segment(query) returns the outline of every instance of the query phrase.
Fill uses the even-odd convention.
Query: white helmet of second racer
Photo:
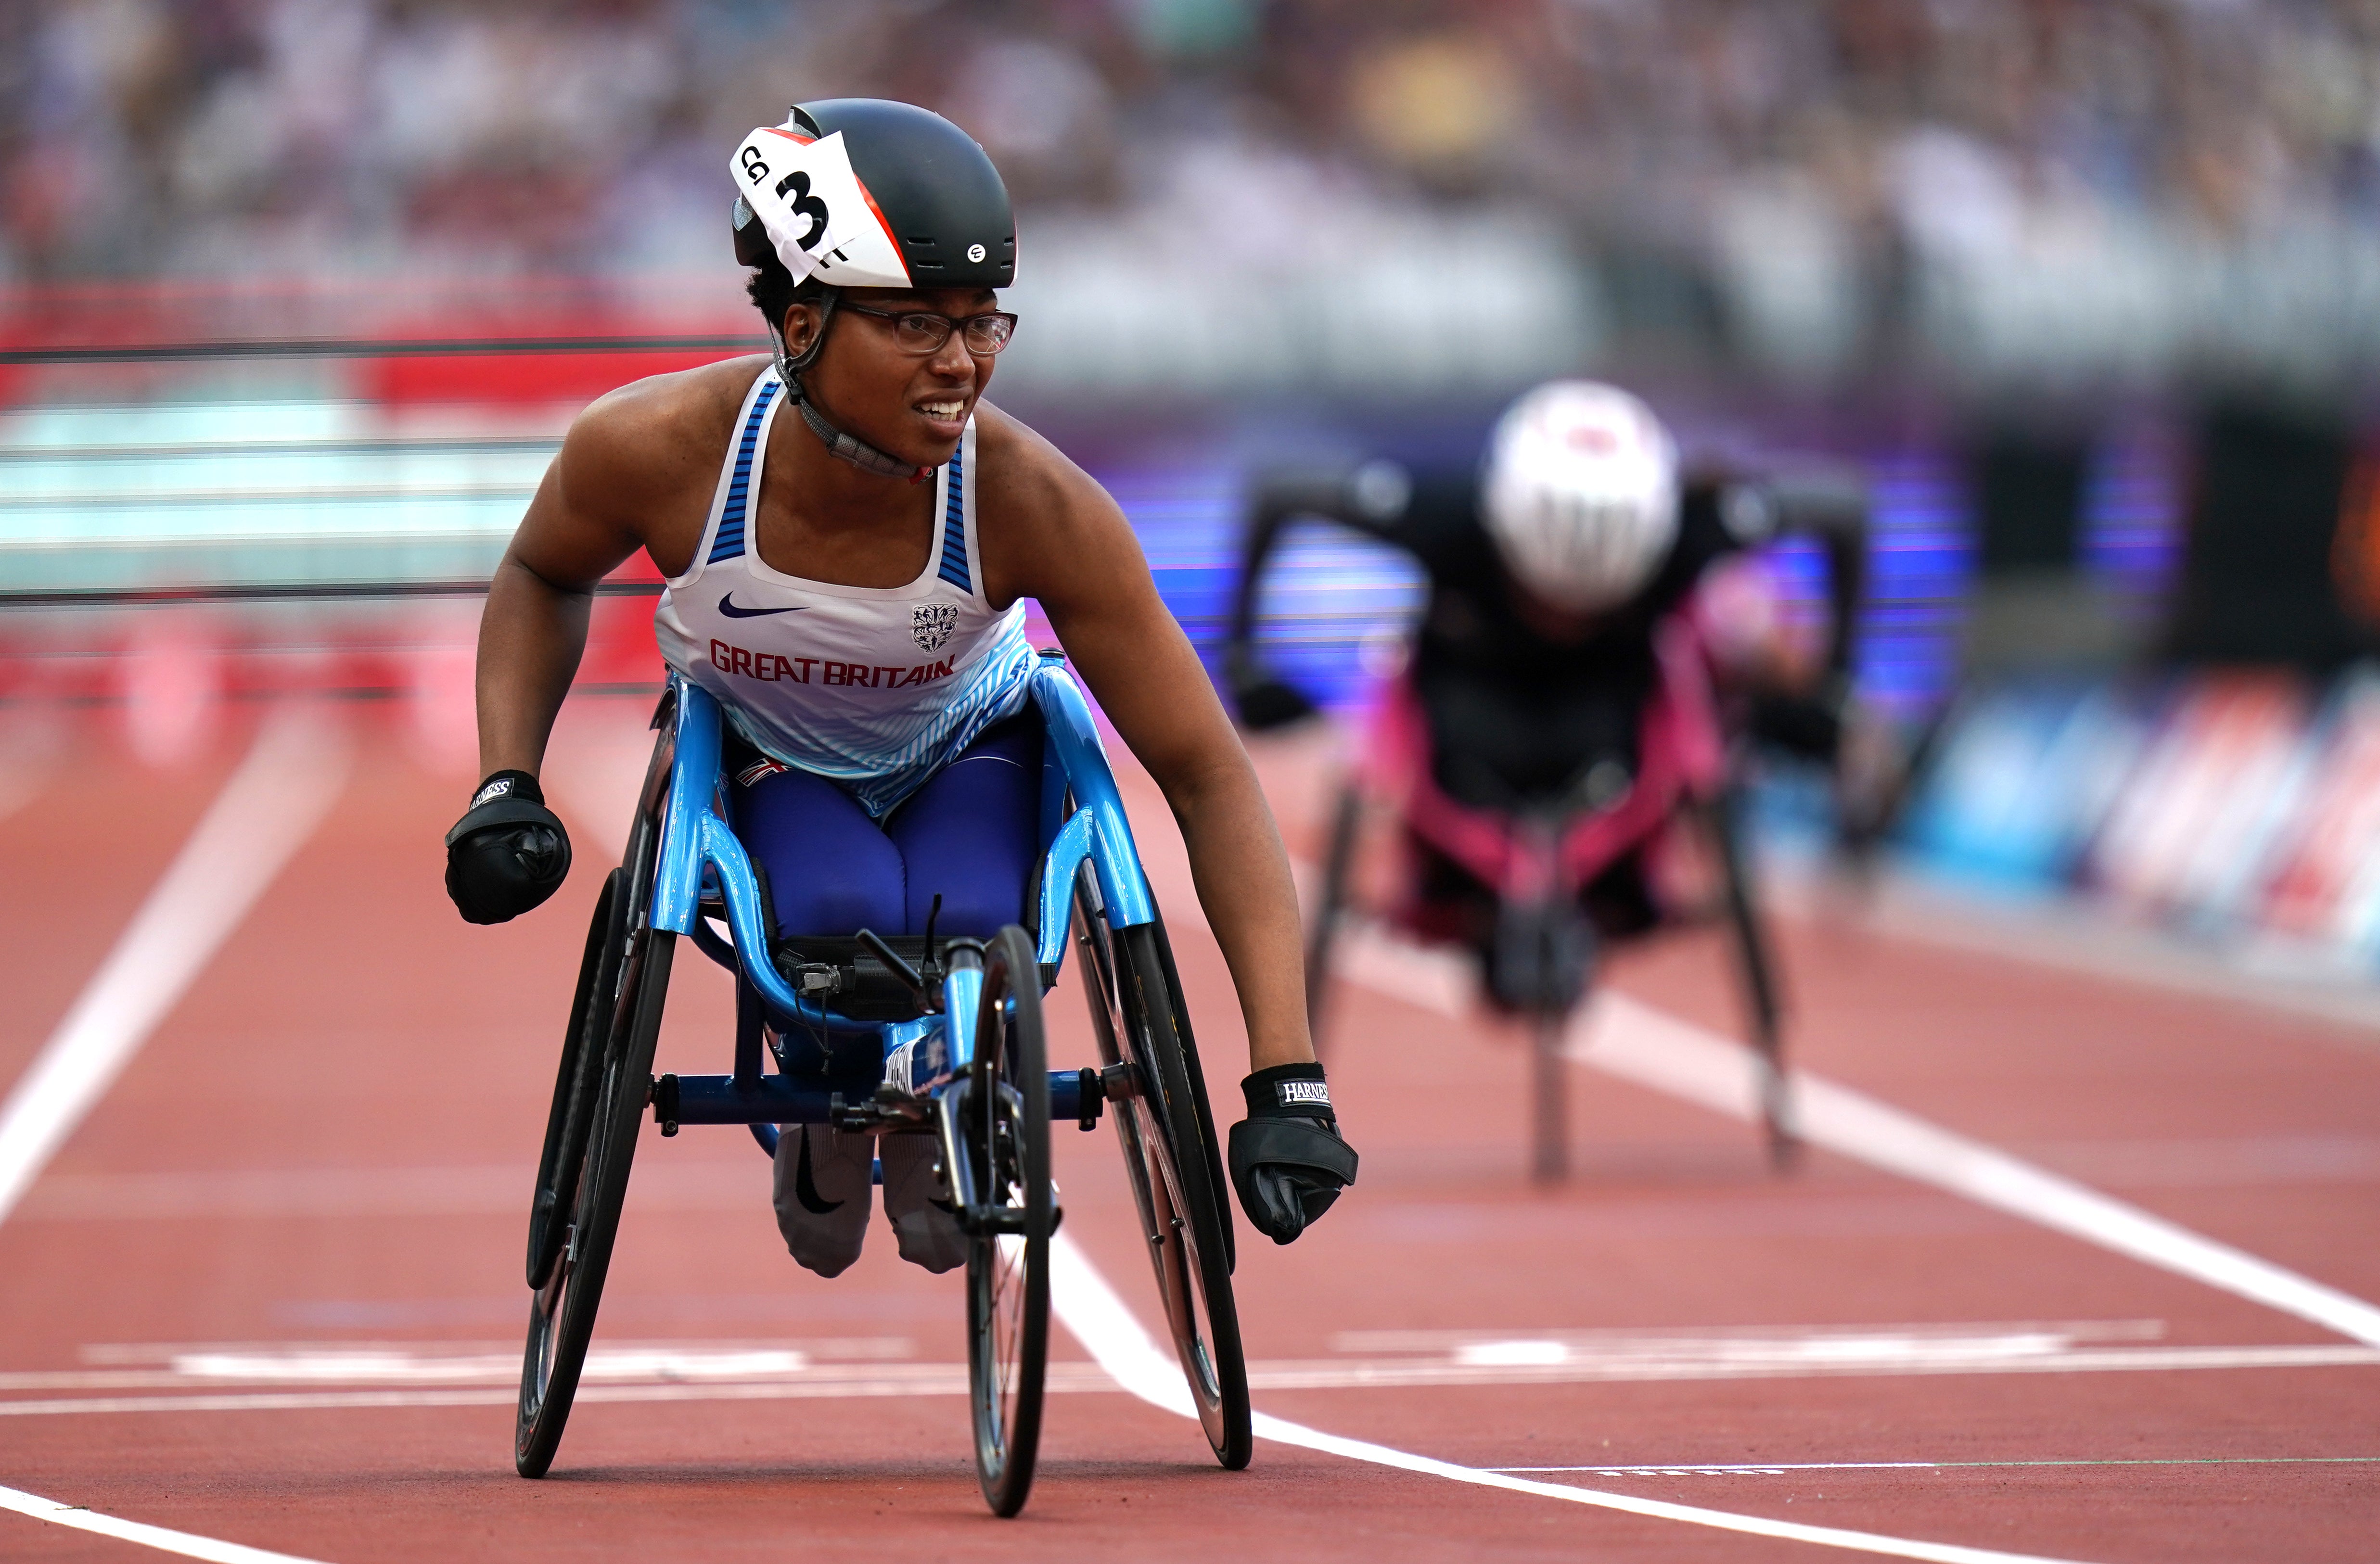
[[[1678,521],[1678,460],[1671,435],[1644,401],[1622,390],[1597,382],[1572,380],[1547,382],[1520,396],[1500,418],[1487,454],[1482,487],[1482,517],[1510,573],[1535,596],[1573,612],[1596,612],[1623,602],[1649,581],[1675,539]]]

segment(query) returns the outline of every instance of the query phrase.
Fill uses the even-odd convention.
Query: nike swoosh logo
[[[816,1188],[812,1172],[809,1143],[806,1134],[802,1134],[800,1149],[798,1153],[795,1193],[801,1206],[812,1214],[824,1215],[837,1211],[844,1201],[825,1201]]]
[[[754,609],[738,607],[732,602],[732,591],[722,595],[718,605],[719,612],[729,617],[739,618],[768,616],[783,612],[803,611],[808,605],[791,605],[781,608]]]

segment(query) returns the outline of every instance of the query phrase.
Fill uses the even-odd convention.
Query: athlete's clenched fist
[[[1319,1063],[1277,1065],[1255,1072],[1242,1082],[1249,1117],[1232,1127],[1229,1147],[1230,1174],[1249,1221],[1277,1243],[1289,1243],[1330,1208],[1344,1187],[1354,1182],[1359,1158],[1341,1135]]]
[[[521,770],[502,770],[488,777],[474,793],[469,808],[445,836],[448,859],[444,885],[465,920],[482,925],[504,922],[544,903],[565,881],[572,856],[563,821],[545,806],[537,779]]]

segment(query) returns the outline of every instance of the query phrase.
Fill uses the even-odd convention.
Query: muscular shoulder
[[[651,515],[683,494],[695,493],[707,502],[738,407],[767,360],[752,356],[638,380],[603,395],[579,414],[565,437],[560,461],[561,478],[573,507],[623,517]]]
[[[986,561],[987,587],[997,602],[1022,597],[1047,598],[1085,575],[1122,568],[1146,572],[1123,514],[1101,485],[1041,435],[986,402],[977,408],[978,531]]]

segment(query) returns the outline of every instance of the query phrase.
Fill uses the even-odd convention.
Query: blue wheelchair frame
[[[914,1092],[937,1105],[973,1062],[983,974],[978,964],[954,959],[941,979],[939,1012],[905,1021],[855,1020],[797,991],[773,963],[759,881],[747,853],[721,812],[723,717],[718,699],[690,682],[674,678],[674,740],[649,916],[650,927],[683,935],[749,984],[778,1032],[875,1037],[885,1058],[907,1043],[917,1045],[913,1056],[935,1061]],[[1056,651],[1044,651],[1029,677],[1029,692],[1045,725],[1040,825],[1043,846],[1036,953],[1043,989],[1054,983],[1064,954],[1078,870],[1087,862],[1094,867],[1102,915],[1115,932],[1156,920],[1155,907],[1116,786],[1086,699]],[[797,1086],[783,1073],[764,1074],[757,1032],[741,1027],[733,1074],[663,1076],[653,1106],[666,1134],[684,1124],[750,1124],[765,1147],[772,1147],[776,1124],[832,1122],[844,1106],[833,1093]],[[1075,1119],[1087,1128],[1103,1106],[1098,1070],[1050,1072],[1051,1121]],[[703,918],[707,900],[722,908],[733,942],[722,941]]]

